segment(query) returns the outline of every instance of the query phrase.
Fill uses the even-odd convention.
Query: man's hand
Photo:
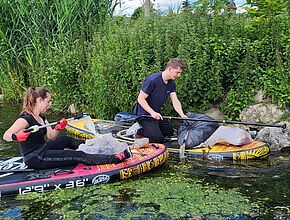
[[[153,112],[151,115],[151,117],[157,120],[163,120],[163,118],[161,114],[156,112]]]
[[[188,118],[188,116],[184,115],[180,115],[182,119],[183,118]]]

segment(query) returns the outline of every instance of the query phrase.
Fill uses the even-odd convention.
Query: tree
[[[230,0],[226,2],[224,8],[226,12],[231,13],[235,12],[237,8],[235,2],[232,0]]]
[[[150,0],[145,0],[144,7],[144,15],[145,17],[149,17],[150,14],[151,4]]]
[[[183,0],[182,4],[182,8],[185,9],[189,7],[190,5],[189,0]]]
[[[135,10],[132,15],[131,18],[133,19],[137,19],[142,16],[143,12],[143,7],[139,7],[136,9]]]
[[[253,5],[254,6],[258,8],[258,10],[249,10],[250,13],[253,13],[259,16],[264,16],[275,15],[289,11],[288,12],[289,14],[290,10],[290,1],[288,0],[247,0],[246,3],[251,5],[253,9]]]
[[[144,15],[145,17],[149,17],[150,13],[150,12],[153,8],[153,3],[152,2],[156,1],[154,0],[145,0],[144,7]]]
[[[192,3],[194,9],[202,13],[209,14],[219,14],[224,7],[224,3],[225,4],[227,0],[198,0],[194,2],[193,1],[193,5]]]

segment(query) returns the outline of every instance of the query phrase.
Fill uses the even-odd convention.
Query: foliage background
[[[28,86],[45,86],[53,92],[54,106],[63,109],[74,102],[80,111],[86,111],[100,118],[112,118],[118,111],[131,111],[135,103],[143,79],[150,74],[163,69],[171,57],[181,57],[189,65],[177,82],[178,95],[186,112],[202,112],[213,106],[219,106],[228,118],[237,119],[241,110],[250,104],[253,96],[257,90],[263,90],[276,103],[282,108],[288,108],[290,99],[290,13],[288,0],[279,0],[278,4],[273,1],[248,1],[253,5],[258,6],[260,10],[250,10],[245,14],[237,14],[230,12],[220,13],[223,1],[216,1],[215,5],[211,5],[209,1],[201,1],[192,6],[196,13],[189,13],[193,8],[187,8],[178,14],[170,12],[165,15],[155,11],[145,19],[141,13],[133,18],[111,16],[115,6],[111,1],[102,0],[98,1],[87,0],[65,1],[47,0],[36,1],[23,0],[19,1],[0,1],[0,8],[0,79],[1,87],[0,91],[8,100],[19,101]],[[169,103],[164,110],[164,114],[174,114]]]

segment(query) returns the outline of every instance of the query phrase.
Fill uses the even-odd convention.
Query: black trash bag
[[[199,145],[209,138],[217,129],[220,125],[216,122],[212,122],[196,121],[184,120],[178,130],[178,144],[181,145],[185,142],[185,147],[188,149],[193,148]],[[214,120],[214,119],[204,114],[190,113],[185,114],[190,118],[208,120]]]

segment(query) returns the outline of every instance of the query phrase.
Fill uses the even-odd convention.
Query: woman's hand
[[[14,132],[11,137],[12,137],[12,140],[15,140],[21,142],[26,141],[28,137],[31,133],[32,132],[24,132],[24,129],[20,130],[18,133],[14,134]]]
[[[55,130],[59,131],[62,130],[66,127],[68,122],[67,121],[65,118],[62,118],[59,123],[55,126]]]

